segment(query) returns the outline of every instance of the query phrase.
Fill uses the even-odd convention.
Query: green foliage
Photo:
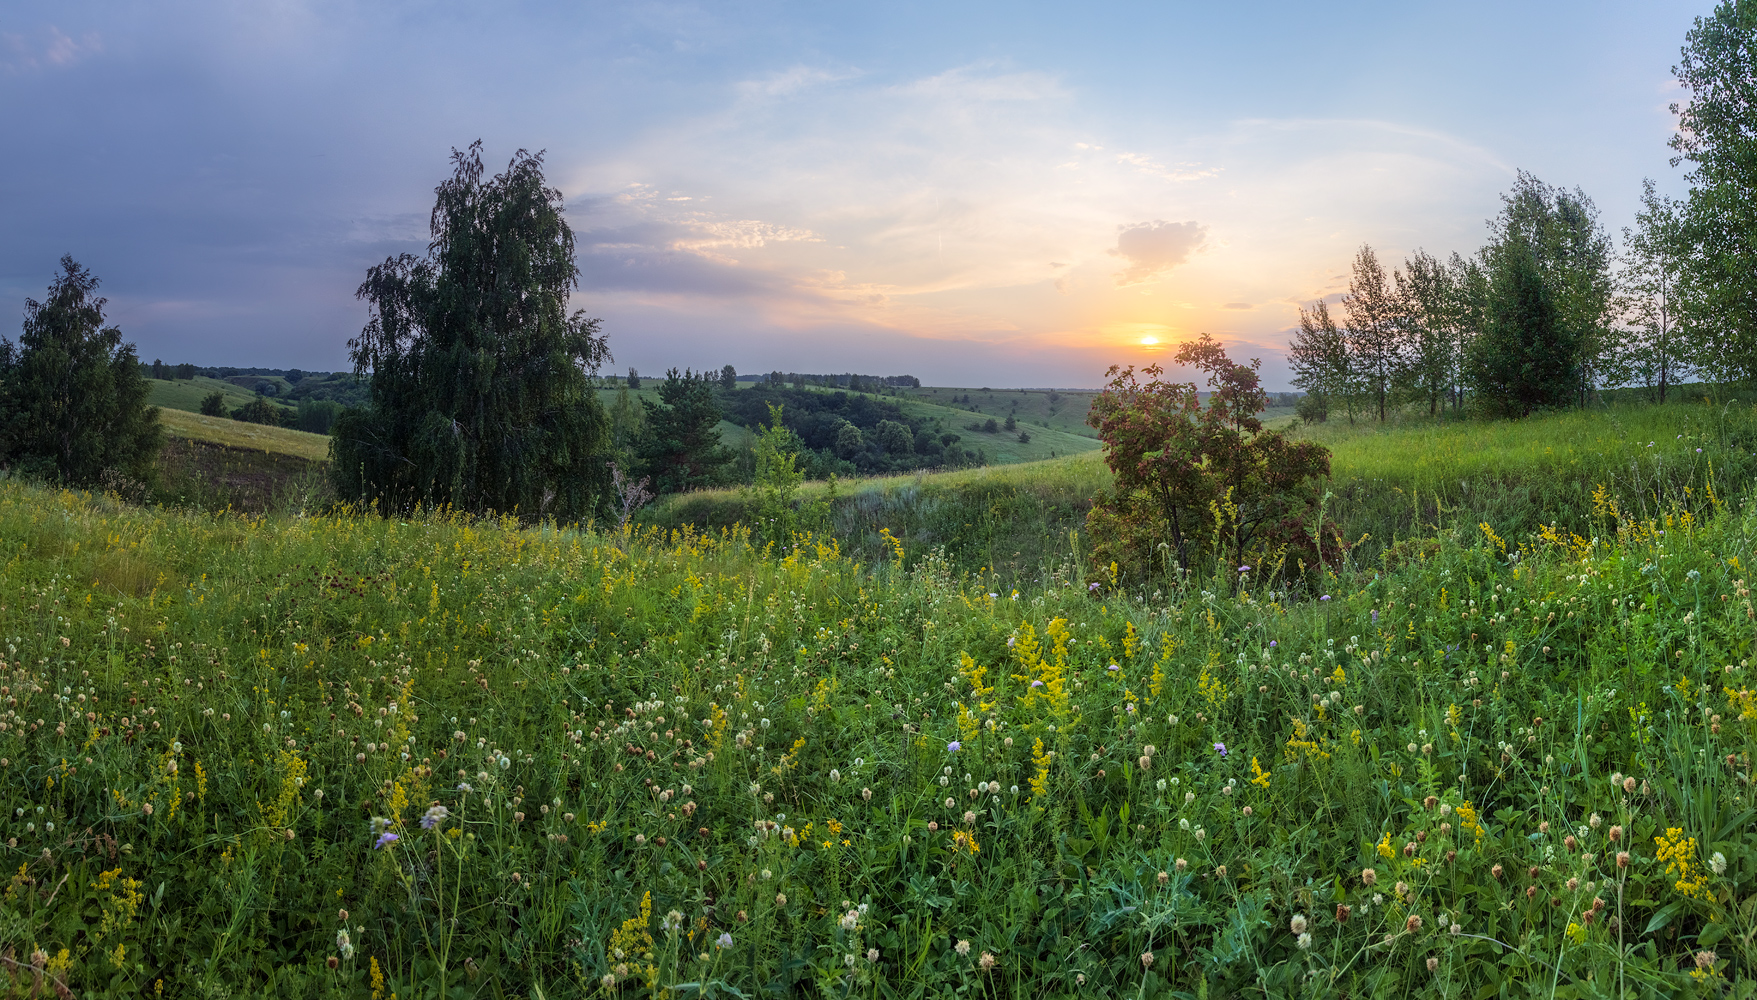
[[[1211,337],[1180,345],[1174,360],[1204,371],[1211,393],[1205,408],[1193,383],[1167,383],[1158,365],[1143,369],[1151,381],[1139,383],[1133,369],[1110,368],[1111,383],[1093,404],[1089,419],[1105,443],[1105,461],[1116,477],[1112,490],[1096,499],[1088,522],[1095,542],[1092,554],[1097,565],[1119,564],[1138,574],[1165,567],[1170,559],[1182,571],[1217,571],[1230,581],[1226,566],[1305,559],[1317,563],[1316,480],[1330,472],[1329,451],[1313,442],[1296,442],[1265,428],[1256,415],[1264,406],[1256,365],[1235,365]]]
[[[330,400],[306,398],[298,402],[296,414],[291,424],[295,429],[321,434],[328,434],[344,409],[341,403]]]
[[[1751,109],[1757,105],[1757,74],[1752,67],[1752,52],[1757,43],[1757,5],[1745,0],[1721,0],[1710,15],[1694,19],[1673,74],[1688,93],[1688,100],[1672,105],[1679,127],[1670,144],[1680,160],[1690,164],[1690,191],[1682,212],[1673,253],[1688,264],[1678,271],[1680,297],[1703,367],[1713,380],[1724,382],[1757,382],[1757,241],[1757,208],[1749,194],[1757,184],[1757,149],[1750,140]]]
[[[232,411],[230,415],[232,419],[243,422],[277,426],[292,426],[297,412],[270,402],[265,396],[258,394],[251,402]]]
[[[502,175],[485,178],[479,141],[466,153],[453,150],[454,175],[438,187],[428,257],[403,255],[371,268],[357,295],[371,304],[372,319],[351,347],[357,374],[370,380],[371,405],[343,413],[334,425],[332,463],[338,496],[374,506],[388,515],[428,505],[569,521],[587,517],[606,505],[608,426],[589,379],[610,356],[597,321],[566,309],[577,280],[573,234],[562,215],[560,193],[545,186],[541,156],[518,152]]]
[[[15,471],[61,483],[84,486],[99,485],[118,476],[138,482],[151,482],[154,460],[162,440],[157,409],[144,405],[148,389],[132,345],[123,343],[119,329],[104,325],[104,299],[94,296],[99,281],[67,255],[44,303],[26,299],[26,316],[17,346],[7,339],[0,343],[0,460]]]
[[[1684,260],[1680,252],[1683,239],[1683,206],[1656,193],[1652,180],[1643,180],[1642,209],[1636,214],[1637,228],[1624,230],[1625,260],[1619,279],[1619,297],[1616,304],[1624,323],[1610,380],[1614,383],[1637,383],[1651,388],[1657,401],[1664,404],[1669,389],[1693,374],[1692,356],[1699,350],[1694,333],[1682,325],[1687,312],[1679,297]]]
[[[1597,210],[1583,192],[1550,187],[1523,171],[1493,225],[1490,243],[1482,250],[1488,282],[1483,334],[1470,348],[1468,379],[1481,407],[1490,414],[1523,416],[1538,408],[1585,402],[1585,390],[1616,369],[1614,343],[1607,330],[1614,292],[1610,274],[1610,242],[1597,221]]]
[[[1571,399],[1579,377],[1575,346],[1561,321],[1554,297],[1534,252],[1520,242],[1502,249],[1494,261],[1485,331],[1472,345],[1467,374],[1479,407],[1494,416],[1527,416],[1536,409],[1563,405]]]
[[[914,434],[906,423],[892,420],[879,421],[875,431],[874,440],[887,454],[895,456],[907,456],[913,453]]]
[[[1293,373],[1293,383],[1306,391],[1301,403],[1306,407],[1297,414],[1309,424],[1328,418],[1328,401],[1333,399],[1346,405],[1350,423],[1354,415],[1354,403],[1358,390],[1347,337],[1332,319],[1326,302],[1319,298],[1310,310],[1300,307],[1300,323],[1288,350],[1288,361]],[[1306,399],[1320,401],[1305,405]]]
[[[1406,352],[1404,340],[1403,311],[1395,286],[1370,246],[1362,245],[1352,264],[1349,290],[1342,300],[1348,319],[1345,331],[1350,372],[1354,386],[1376,410],[1381,423],[1386,419]]]
[[[227,416],[224,393],[216,390],[202,397],[199,412],[204,415],[218,417]]]
[[[836,478],[831,475],[826,493],[806,503],[799,494],[805,473],[796,467],[796,460],[803,447],[797,436],[784,425],[782,406],[770,405],[770,423],[759,432],[754,448],[755,461],[753,519],[756,535],[781,548],[797,544],[802,533],[822,530],[836,497]]]
[[[735,456],[722,443],[717,426],[721,418],[721,410],[708,374],[671,368],[658,389],[659,401],[640,399],[645,412],[645,433],[639,446],[642,474],[650,478],[655,492],[666,494],[722,485],[730,478],[729,464]]]
[[[853,457],[865,447],[865,440],[860,428],[851,423],[844,423],[838,428],[834,441],[834,450],[837,455],[845,459]]]

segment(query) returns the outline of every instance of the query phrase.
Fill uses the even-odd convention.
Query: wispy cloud
[[[0,33],[0,63],[10,73],[16,74],[48,69],[67,68],[103,50],[102,38],[95,32],[85,32],[76,39],[52,24],[39,31],[30,33]]]

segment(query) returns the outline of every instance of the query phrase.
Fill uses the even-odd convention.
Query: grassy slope
[[[601,538],[487,522],[212,516],[149,510],[0,482],[9,700],[0,721],[0,811],[15,872],[0,943],[20,956],[41,945],[77,995],[264,995],[469,995],[477,982],[514,996],[603,997],[603,977],[723,985],[746,995],[837,995],[848,954],[860,995],[1103,996],[1383,996],[1598,995],[1625,980],[1652,996],[1717,995],[1689,978],[1696,951],[1717,951],[1717,976],[1748,978],[1757,959],[1748,931],[1757,865],[1748,759],[1757,749],[1744,571],[1757,523],[1734,511],[1662,540],[1633,527],[1584,552],[1540,545],[1515,564],[1482,538],[1440,545],[1420,564],[1335,580],[1335,601],[1297,604],[1192,592],[1186,604],[1088,592],[1076,573],[991,600],[997,581],[922,560],[910,572],[860,567],[823,550],[767,560],[731,538]],[[347,909],[351,951],[339,960],[337,909]],[[1029,468],[958,474],[973,487]],[[449,813],[431,832],[416,823],[434,801]],[[1680,870],[1656,855],[1688,836]],[[377,841],[377,816],[401,839]]]
[[[1711,470],[1723,493],[1757,477],[1757,410],[1696,405],[1631,405],[1539,416],[1521,422],[1436,422],[1417,417],[1384,425],[1334,423],[1292,430],[1331,447],[1333,458],[1326,519],[1340,524],[1359,564],[1372,565],[1399,539],[1429,537],[1441,530],[1487,522],[1514,539],[1555,523],[1588,536],[1594,531],[1592,491],[1601,484],[1629,510],[1650,512],[1675,494],[1706,487]],[[1111,482],[1098,451],[1012,467],[843,482],[830,531],[871,556],[881,550],[880,528],[889,528],[917,552],[943,546],[960,565],[1000,566],[1009,571],[1033,576],[1068,555],[1093,495]],[[748,517],[744,492],[722,489],[666,499],[641,516],[647,523],[725,525]],[[824,495],[825,484],[807,484],[807,498]]]
[[[148,403],[165,409],[199,413],[202,399],[216,390],[224,394],[228,411],[247,404],[254,399],[254,393],[225,380],[198,376],[189,380],[168,380],[146,379],[149,388]]]
[[[228,447],[285,454],[311,461],[327,461],[330,440],[329,436],[290,429],[250,423],[173,409],[162,409],[160,418],[169,436],[209,442]]]
[[[927,403],[955,410],[961,415],[956,423],[959,427],[973,419],[992,417],[1002,422],[1009,413],[1034,425],[1076,436],[1095,438],[1095,432],[1084,423],[1095,392],[1005,389],[991,389],[924,386],[899,390],[903,395]],[[972,398],[969,403],[953,402],[953,397],[961,398],[967,394]]]

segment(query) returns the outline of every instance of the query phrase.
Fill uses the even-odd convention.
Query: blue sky
[[[577,305],[604,319],[617,365],[654,373],[669,365],[915,374],[934,385],[1095,386],[1109,364],[1151,361],[1177,341],[1208,331],[1263,362],[1269,385],[1286,387],[1279,351],[1302,303],[1341,291],[1349,257],[1365,241],[1392,263],[1414,250],[1474,252],[1517,169],[1588,192],[1613,234],[1630,223],[1644,175],[1676,194],[1684,183],[1668,162],[1677,49],[1706,2],[1397,4],[520,3],[12,3],[0,15],[0,130],[12,140],[0,167],[0,294],[19,318],[69,252],[103,279],[111,316],[146,359],[321,369],[347,367],[346,343],[367,318],[353,292],[371,263],[425,246],[428,210],[452,149],[482,138],[491,164],[522,148],[547,150],[547,176],[564,194],[581,253]]]

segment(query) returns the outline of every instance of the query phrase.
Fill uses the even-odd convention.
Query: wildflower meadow
[[[1750,996],[1757,932],[1757,838],[1750,775],[1757,712],[1751,568],[1757,512],[1722,496],[1640,517],[1608,490],[1597,495],[1591,527],[1509,535],[1489,523],[1436,532],[1375,567],[1338,567],[1307,593],[1257,567],[1139,588],[1071,560],[1008,576],[912,550],[888,532],[858,559],[827,537],[760,543],[742,529],[601,532],[456,517],[244,516],[129,507],[114,498],[0,483],[0,811],[8,873],[0,915],[0,993],[19,996],[287,997],[1226,996],[1615,997]]]

